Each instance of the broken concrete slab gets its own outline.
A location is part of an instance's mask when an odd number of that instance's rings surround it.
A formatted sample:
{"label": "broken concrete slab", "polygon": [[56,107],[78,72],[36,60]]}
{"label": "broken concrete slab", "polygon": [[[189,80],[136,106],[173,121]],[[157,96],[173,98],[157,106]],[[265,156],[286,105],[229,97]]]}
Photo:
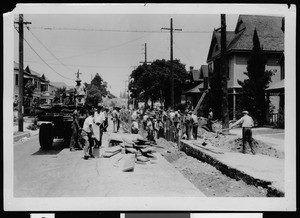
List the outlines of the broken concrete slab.
{"label": "broken concrete slab", "polygon": [[123,171],[124,172],[134,171],[135,161],[135,155],[133,154],[129,154],[125,156],[124,155]]}

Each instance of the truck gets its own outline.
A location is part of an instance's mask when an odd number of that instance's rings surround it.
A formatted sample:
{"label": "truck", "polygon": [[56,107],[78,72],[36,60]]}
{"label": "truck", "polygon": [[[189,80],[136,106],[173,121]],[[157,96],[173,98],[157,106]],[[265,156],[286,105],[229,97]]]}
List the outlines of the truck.
{"label": "truck", "polygon": [[73,114],[76,107],[75,105],[54,104],[54,105],[43,107],[38,108],[37,125],[40,126],[39,135],[39,142],[42,149],[47,149],[52,147],[54,139],[64,139],[65,143],[69,142],[72,134],[72,130]]}

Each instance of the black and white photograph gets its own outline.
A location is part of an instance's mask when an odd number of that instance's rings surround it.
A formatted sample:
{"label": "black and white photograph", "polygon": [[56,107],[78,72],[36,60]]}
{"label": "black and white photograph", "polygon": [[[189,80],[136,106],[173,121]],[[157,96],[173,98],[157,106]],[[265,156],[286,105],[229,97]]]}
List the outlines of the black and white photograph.
{"label": "black and white photograph", "polygon": [[103,211],[150,210],[171,210],[292,211],[296,209],[296,191],[295,74],[295,57],[296,7],[284,5],[163,4],[18,4],[14,10],[3,15],[4,33],[4,114],[4,147],[4,210],[10,211],[93,210]]}

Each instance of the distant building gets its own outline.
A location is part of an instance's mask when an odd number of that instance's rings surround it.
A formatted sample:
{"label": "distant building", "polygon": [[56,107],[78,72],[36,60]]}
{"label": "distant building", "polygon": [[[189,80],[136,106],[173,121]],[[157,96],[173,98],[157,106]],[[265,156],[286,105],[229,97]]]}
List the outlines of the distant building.
{"label": "distant building", "polygon": [[[284,91],[280,94],[274,94],[271,87],[275,84],[276,90],[284,90],[284,33],[284,18],[281,17],[250,15],[240,15],[238,19],[236,27],[234,31],[226,31],[227,46],[226,51],[228,62],[228,80],[229,108],[231,108],[230,113],[230,119],[236,119],[236,103],[242,87],[238,84],[238,80],[242,81],[248,77],[243,73],[247,71],[247,62],[250,56],[253,46],[253,37],[254,31],[256,28],[260,43],[266,58],[266,70],[270,70],[273,71],[272,81],[269,88],[270,98],[271,103],[275,106],[275,111],[278,111],[280,105],[284,105]],[[221,36],[220,32],[214,31],[212,37],[207,59],[209,77],[214,73],[220,70],[220,64]]]}
{"label": "distant building", "polygon": [[208,66],[206,65],[201,65],[201,68],[198,70],[194,69],[191,65],[190,69],[189,74],[190,72],[190,83],[189,87],[187,91],[183,92],[182,101],[185,102],[191,102],[191,104],[193,107],[194,108],[197,104],[203,92],[209,87],[208,80]]}
{"label": "distant building", "polygon": [[[45,76],[32,70],[28,65],[23,71],[24,79],[23,78],[24,85],[28,83],[30,83],[34,84],[35,89],[34,90],[32,98],[27,98],[24,102],[24,107],[31,107],[33,103],[34,102],[38,102],[41,104],[50,104],[54,101],[56,87],[52,84],[50,82]],[[17,100],[19,96],[19,64],[15,62],[14,63],[14,94],[15,100]]]}
{"label": "distant building", "polygon": [[128,100],[127,98],[105,98],[104,100],[103,98],[103,103],[105,106],[112,107],[117,106],[122,108],[123,107],[127,108]]}

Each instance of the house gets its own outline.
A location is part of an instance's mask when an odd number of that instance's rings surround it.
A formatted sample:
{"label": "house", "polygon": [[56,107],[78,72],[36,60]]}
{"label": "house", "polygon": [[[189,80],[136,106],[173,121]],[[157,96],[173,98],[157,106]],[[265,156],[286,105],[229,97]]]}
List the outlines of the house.
{"label": "house", "polygon": [[[272,81],[269,86],[271,87],[275,84],[279,82],[284,90],[284,82],[280,82],[284,79],[284,17],[249,15],[240,15],[239,17],[234,31],[226,31],[226,38],[227,73],[228,81],[227,85],[228,89],[228,99],[230,111],[230,119],[236,119],[236,103],[242,87],[238,84],[238,80],[242,81],[248,77],[243,73],[247,71],[247,62],[251,53],[253,45],[253,37],[254,31],[256,28],[260,43],[266,58],[266,70],[270,70],[273,71]],[[214,31],[212,37],[207,59],[208,69],[209,76],[216,73],[220,70],[221,33],[217,31]],[[275,106],[275,111],[279,111],[279,106],[283,104],[282,102],[285,98],[278,96],[270,96],[270,102]]]}
{"label": "house", "polygon": [[[41,104],[51,104],[53,101],[55,94],[56,87],[54,85],[50,84],[50,82],[45,76],[38,73],[34,71],[28,66],[23,70],[23,75],[24,79],[23,81],[24,85],[29,84],[29,83],[34,84],[34,88],[35,88],[31,98],[25,98],[24,101],[24,107],[26,108],[30,108],[33,104],[33,102],[38,102]],[[18,99],[19,91],[19,64],[15,62],[14,63],[14,94],[15,100]]]}
{"label": "house", "polygon": [[182,98],[183,102],[190,102],[192,107],[195,108],[203,92],[207,89],[208,89],[208,66],[206,65],[201,65],[200,69],[198,70],[194,69],[193,66],[190,66],[190,72],[189,70],[190,76],[190,84],[187,89],[187,91],[183,92],[183,94]]}

